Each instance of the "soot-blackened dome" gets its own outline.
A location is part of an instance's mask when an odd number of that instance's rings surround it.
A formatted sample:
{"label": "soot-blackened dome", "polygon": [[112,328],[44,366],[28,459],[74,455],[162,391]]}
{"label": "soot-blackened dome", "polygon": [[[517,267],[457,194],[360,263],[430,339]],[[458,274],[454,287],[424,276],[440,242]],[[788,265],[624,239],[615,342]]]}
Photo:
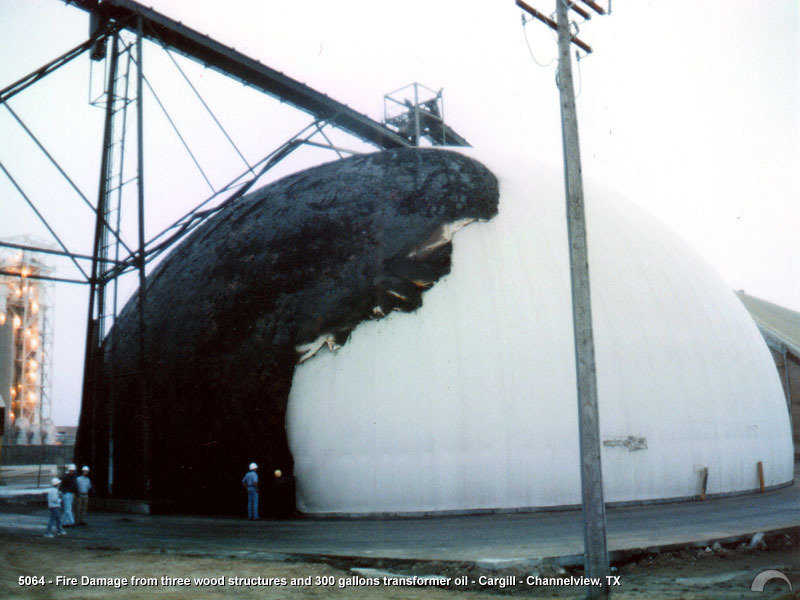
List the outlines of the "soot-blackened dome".
{"label": "soot-blackened dome", "polygon": [[137,294],[124,308],[112,336],[105,342],[103,377],[96,403],[82,406],[77,453],[81,462],[92,464],[100,491],[106,488],[108,431],[113,431],[115,496],[146,497],[181,510],[232,512],[241,508],[239,479],[252,460],[267,474],[277,467],[291,474],[292,460],[286,440],[285,409],[296,361],[312,356],[323,345],[341,345],[360,321],[378,319],[395,310],[414,311],[422,304],[423,293],[450,269],[452,229],[474,220],[491,219],[497,211],[497,179],[477,161],[461,154],[414,148],[357,156],[316,167],[280,180],[227,205],[177,247],[147,279],[146,319],[147,408],[141,404],[137,330]]}

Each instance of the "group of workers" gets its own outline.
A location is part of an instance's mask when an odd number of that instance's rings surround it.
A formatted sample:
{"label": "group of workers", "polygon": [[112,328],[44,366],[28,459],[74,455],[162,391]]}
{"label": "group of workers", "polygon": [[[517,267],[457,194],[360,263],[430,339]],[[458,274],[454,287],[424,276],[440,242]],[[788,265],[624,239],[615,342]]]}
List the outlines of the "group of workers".
{"label": "group of workers", "polygon": [[[92,486],[89,476],[90,468],[84,465],[79,476],[76,465],[70,464],[63,479],[53,478],[47,496],[47,503],[49,511],[49,519],[45,537],[52,537],[66,534],[65,527],[87,525],[88,499]],[[290,485],[280,469],[274,469],[270,495],[270,511],[274,517],[289,517],[293,509],[287,500],[292,492]],[[249,520],[259,520],[259,489],[258,466],[254,461],[241,481],[247,493],[247,514]]]}
{"label": "group of workers", "polygon": [[82,467],[80,476],[78,475],[76,465],[70,464],[62,480],[55,476],[51,481],[51,486],[47,494],[47,502],[49,513],[49,520],[45,537],[52,537],[66,534],[64,527],[81,526],[87,526],[86,517],[88,510],[88,497],[93,485],[89,476],[90,469],[87,465]]}

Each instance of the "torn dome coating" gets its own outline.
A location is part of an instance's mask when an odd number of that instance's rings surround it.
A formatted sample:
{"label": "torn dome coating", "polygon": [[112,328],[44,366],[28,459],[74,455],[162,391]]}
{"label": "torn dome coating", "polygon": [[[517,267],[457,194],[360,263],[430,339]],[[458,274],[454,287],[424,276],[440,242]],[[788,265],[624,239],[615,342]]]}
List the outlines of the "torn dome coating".
{"label": "torn dome coating", "polygon": [[[295,364],[320,338],[332,344],[344,344],[350,331],[364,320],[378,318],[394,310],[413,311],[421,306],[423,292],[450,271],[451,232],[473,220],[488,220],[497,213],[498,185],[496,177],[478,161],[451,151],[409,148],[351,157],[291,175],[231,203],[183,241],[147,279],[145,358],[149,401],[149,434],[143,434],[146,417],[141,404],[137,354],[138,293],[124,307],[116,326],[116,360],[112,366],[110,335],[104,344],[102,373],[96,402],[82,406],[76,453],[79,462],[93,465],[98,491],[107,489],[109,430],[113,431],[113,496],[125,498],[151,498],[155,506],[185,512],[233,513],[242,509],[240,478],[252,460],[260,465],[264,485],[275,467],[291,473],[292,463],[285,432],[285,412]],[[151,482],[147,482],[141,465],[150,464]]]}

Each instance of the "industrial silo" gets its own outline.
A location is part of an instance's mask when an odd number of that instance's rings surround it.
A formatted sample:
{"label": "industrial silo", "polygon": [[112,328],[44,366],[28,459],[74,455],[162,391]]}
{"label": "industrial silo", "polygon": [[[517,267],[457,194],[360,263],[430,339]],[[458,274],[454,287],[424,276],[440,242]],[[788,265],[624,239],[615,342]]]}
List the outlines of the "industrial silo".
{"label": "industrial silo", "polygon": [[4,273],[0,276],[0,389],[5,401],[5,428],[4,443],[20,445],[52,443],[52,432],[49,378],[51,323],[49,314],[50,304],[49,286],[37,277],[49,273],[48,266],[24,252],[20,251],[0,257],[0,265]]}

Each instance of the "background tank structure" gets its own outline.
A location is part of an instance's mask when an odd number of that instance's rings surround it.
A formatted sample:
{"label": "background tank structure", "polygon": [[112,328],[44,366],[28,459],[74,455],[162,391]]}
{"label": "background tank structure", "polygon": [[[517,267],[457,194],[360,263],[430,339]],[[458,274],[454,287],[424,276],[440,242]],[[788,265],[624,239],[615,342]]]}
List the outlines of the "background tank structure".
{"label": "background tank structure", "polygon": [[5,426],[3,443],[7,445],[50,444],[55,442],[55,431],[51,417],[50,381],[49,377],[51,357],[51,284],[36,279],[35,276],[50,273],[47,265],[26,252],[6,252],[0,258],[0,267],[7,273],[17,273],[18,275],[0,275],[0,396],[4,398]]}

